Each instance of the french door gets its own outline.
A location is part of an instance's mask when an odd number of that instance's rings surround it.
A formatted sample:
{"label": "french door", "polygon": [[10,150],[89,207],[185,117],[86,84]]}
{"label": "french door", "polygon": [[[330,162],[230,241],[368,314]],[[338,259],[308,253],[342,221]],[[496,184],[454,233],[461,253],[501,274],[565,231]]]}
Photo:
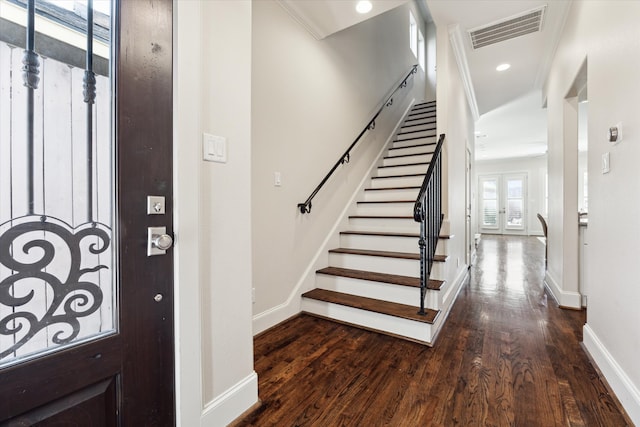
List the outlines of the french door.
{"label": "french door", "polygon": [[111,0],[58,1],[54,0],[0,0],[0,303],[0,425],[117,426],[174,425],[174,378],[172,224],[172,0],[123,1]]}
{"label": "french door", "polygon": [[527,173],[522,173],[508,174],[484,175],[479,176],[479,196],[480,201],[479,224],[481,232],[487,234],[525,234],[527,230],[526,226],[527,222]]}

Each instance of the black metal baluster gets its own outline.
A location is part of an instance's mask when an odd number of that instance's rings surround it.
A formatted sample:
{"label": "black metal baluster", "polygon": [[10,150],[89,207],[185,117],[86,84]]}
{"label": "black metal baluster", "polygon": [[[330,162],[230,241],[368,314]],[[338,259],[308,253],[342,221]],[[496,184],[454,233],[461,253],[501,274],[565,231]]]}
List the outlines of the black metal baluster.
{"label": "black metal baluster", "polygon": [[441,190],[442,180],[442,160],[441,151],[445,136],[441,134],[435,149],[429,166],[414,206],[414,220],[420,223],[420,236],[419,240],[420,252],[420,309],[418,313],[422,315],[426,314],[424,306],[429,279],[435,257],[442,221],[442,194]]}
{"label": "black metal baluster", "polygon": [[34,90],[38,88],[39,78],[39,58],[35,51],[35,0],[28,0],[27,11],[26,46],[22,62],[23,80],[24,87],[27,87],[27,130],[26,134],[27,152],[27,176],[28,214],[33,214],[35,197],[34,186],[35,179],[34,138]]}
{"label": "black metal baluster", "polygon": [[88,0],[87,5],[87,36],[86,65],[83,88],[84,101],[87,105],[86,116],[87,170],[87,215],[89,223],[93,221],[93,106],[95,102],[96,94],[96,79],[93,70],[93,0]]}
{"label": "black metal baluster", "polygon": [[427,273],[426,273],[424,260],[426,256],[426,226],[424,218],[425,216],[425,198],[423,198],[421,202],[422,204],[420,208],[420,216],[423,218],[420,222],[420,236],[419,240],[420,254],[420,309],[418,314],[425,315],[424,306],[424,302],[426,294],[426,287]]}

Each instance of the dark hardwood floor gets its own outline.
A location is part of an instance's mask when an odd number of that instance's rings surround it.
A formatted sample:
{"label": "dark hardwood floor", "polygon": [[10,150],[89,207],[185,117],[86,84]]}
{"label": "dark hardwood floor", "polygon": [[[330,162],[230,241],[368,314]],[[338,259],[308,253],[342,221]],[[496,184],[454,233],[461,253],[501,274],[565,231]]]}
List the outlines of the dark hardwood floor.
{"label": "dark hardwood floor", "polygon": [[308,316],[302,315],[275,327],[255,338],[255,367],[259,377],[259,394],[263,405],[234,424],[240,426],[438,426],[621,426],[630,425],[594,369],[580,345],[586,312],[559,309],[543,289],[544,247],[537,238],[483,236],[479,249],[479,256],[440,336],[433,348]]}

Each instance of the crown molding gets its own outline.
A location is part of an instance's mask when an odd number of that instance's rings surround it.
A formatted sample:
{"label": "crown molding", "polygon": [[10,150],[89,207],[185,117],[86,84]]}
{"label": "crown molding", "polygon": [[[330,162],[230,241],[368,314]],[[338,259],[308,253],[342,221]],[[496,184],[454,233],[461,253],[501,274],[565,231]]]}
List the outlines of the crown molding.
{"label": "crown molding", "polygon": [[449,25],[449,35],[452,48],[459,70],[469,106],[473,115],[474,121],[478,120],[480,116],[472,80],[464,47],[464,37],[459,25]]}

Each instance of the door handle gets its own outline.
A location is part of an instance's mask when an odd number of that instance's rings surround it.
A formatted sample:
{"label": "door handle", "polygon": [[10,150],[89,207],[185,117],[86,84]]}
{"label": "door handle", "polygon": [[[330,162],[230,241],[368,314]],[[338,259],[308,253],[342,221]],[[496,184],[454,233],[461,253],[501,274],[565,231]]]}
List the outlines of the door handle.
{"label": "door handle", "polygon": [[168,249],[172,247],[173,243],[173,239],[170,235],[166,233],[166,226],[160,227],[148,227],[147,252],[147,256],[164,255]]}

